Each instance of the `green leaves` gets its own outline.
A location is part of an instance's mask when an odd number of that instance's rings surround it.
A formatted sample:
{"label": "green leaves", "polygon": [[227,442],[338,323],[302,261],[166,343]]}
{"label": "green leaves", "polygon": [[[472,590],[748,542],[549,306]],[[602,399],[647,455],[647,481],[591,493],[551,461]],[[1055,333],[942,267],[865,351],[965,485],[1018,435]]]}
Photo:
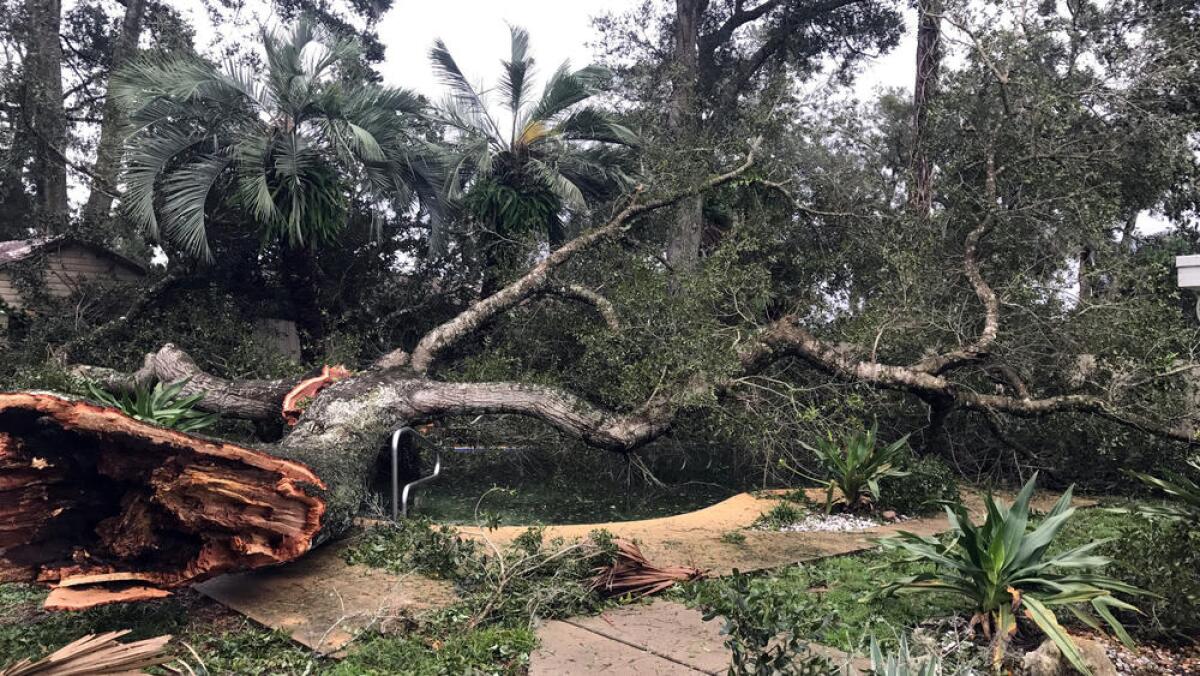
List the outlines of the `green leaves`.
{"label": "green leaves", "polygon": [[[553,240],[567,211],[586,211],[590,200],[614,196],[632,186],[628,149],[640,144],[637,135],[612,114],[594,107],[577,107],[600,91],[611,75],[604,68],[592,66],[573,72],[566,62],[552,74],[539,98],[531,100],[533,64],[527,31],[514,27],[511,31],[511,56],[504,61],[497,89],[504,100],[510,127],[502,132],[483,95],[471,84],[443,42],[436,42],[431,54],[434,67],[450,91],[438,111],[440,120],[461,133],[455,142],[454,181],[447,191],[453,195],[468,195],[464,210],[478,224],[501,239],[522,232],[546,233]],[[530,201],[528,205],[511,204],[512,199]],[[542,213],[548,205],[553,207],[553,213]]]}
{"label": "green leaves", "polygon": [[[1200,519],[1200,485],[1190,478],[1177,474],[1169,475],[1166,479],[1127,470],[1126,474],[1135,478],[1147,485],[1177,499],[1173,502],[1156,505],[1139,505],[1138,512],[1152,516],[1158,516],[1195,525]],[[1194,469],[1200,473],[1200,459],[1192,459],[1187,462]]]}
{"label": "green leaves", "polygon": [[985,496],[986,519],[981,526],[974,525],[962,504],[946,507],[952,538],[947,544],[905,532],[879,542],[886,548],[905,552],[909,561],[934,563],[937,571],[900,580],[871,595],[875,598],[901,593],[949,592],[964,599],[974,614],[988,619],[984,629],[994,628],[994,655],[999,658],[1016,624],[1012,614],[1018,610],[1056,643],[1076,668],[1087,673],[1070,638],[1058,623],[1051,608],[1062,605],[1091,626],[1099,628],[1099,622],[1079,604],[1088,604],[1123,641],[1129,641],[1128,634],[1110,609],[1136,611],[1135,607],[1115,597],[1114,593],[1143,594],[1139,589],[1091,571],[1106,566],[1110,560],[1090,553],[1104,541],[1090,543],[1066,552],[1050,555],[1049,548],[1074,512],[1070,504],[1072,490],[1068,489],[1037,527],[1029,529],[1030,505],[1037,476],[1025,485],[1009,508],[999,503],[991,495]]}
{"label": "green leaves", "polygon": [[124,414],[141,421],[186,432],[196,432],[212,425],[219,419],[216,413],[205,414],[194,408],[205,397],[204,392],[183,396],[183,391],[191,378],[168,384],[156,383],[151,390],[139,385],[132,392],[117,396],[91,383],[86,384],[90,395],[100,403],[121,410]]}
{"label": "green leaves", "polygon": [[370,196],[366,202],[400,212],[410,208],[415,197],[435,216],[442,214],[437,187],[444,185],[445,154],[425,141],[420,99],[410,92],[346,78],[358,71],[359,45],[332,35],[304,19],[287,32],[263,32],[266,69],[261,73],[234,63],[221,69],[195,56],[143,57],[114,77],[114,93],[129,110],[131,125],[127,148],[125,211],[154,239],[161,237],[195,257],[211,261],[206,216],[217,205],[240,207],[257,223],[265,240],[282,239],[293,247],[332,242],[344,226],[346,204],[361,192]]}

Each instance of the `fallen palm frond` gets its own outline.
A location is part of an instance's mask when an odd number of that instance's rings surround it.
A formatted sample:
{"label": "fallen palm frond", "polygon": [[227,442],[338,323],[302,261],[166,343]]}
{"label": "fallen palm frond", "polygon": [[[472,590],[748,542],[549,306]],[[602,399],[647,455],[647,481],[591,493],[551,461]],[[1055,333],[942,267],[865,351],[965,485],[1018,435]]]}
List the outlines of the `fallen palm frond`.
{"label": "fallen palm frond", "polygon": [[596,575],[591,582],[590,589],[612,595],[630,595],[641,597],[661,592],[677,583],[700,579],[707,573],[694,567],[682,566],[659,567],[649,562],[634,542],[626,540],[617,539],[612,542],[617,548],[615,560],[611,564],[596,569]]}
{"label": "fallen palm frond", "polygon": [[84,636],[53,653],[35,662],[25,659],[1,671],[0,676],[74,676],[142,673],[141,669],[162,664],[172,659],[163,652],[172,636],[166,635],[129,643],[121,643],[116,640],[129,633],[129,629],[97,635]]}

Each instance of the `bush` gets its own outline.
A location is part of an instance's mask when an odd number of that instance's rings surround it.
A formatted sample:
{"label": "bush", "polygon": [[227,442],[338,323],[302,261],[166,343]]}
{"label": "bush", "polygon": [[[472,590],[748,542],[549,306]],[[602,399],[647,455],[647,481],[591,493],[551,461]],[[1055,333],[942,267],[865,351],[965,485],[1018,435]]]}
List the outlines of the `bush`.
{"label": "bush", "polygon": [[1121,535],[1105,545],[1101,551],[1113,560],[1106,573],[1157,595],[1143,600],[1139,605],[1144,615],[1130,617],[1129,622],[1135,623],[1139,633],[1161,636],[1180,636],[1193,635],[1200,630],[1200,530],[1194,529],[1194,524],[1178,523],[1162,520],[1134,519],[1129,527],[1122,529]]}
{"label": "bush", "polygon": [[951,468],[938,458],[909,456],[899,467],[908,474],[890,476],[880,480],[881,506],[895,511],[899,514],[910,516],[925,515],[940,512],[942,508],[939,503],[943,501],[954,502],[959,498],[957,475]]}

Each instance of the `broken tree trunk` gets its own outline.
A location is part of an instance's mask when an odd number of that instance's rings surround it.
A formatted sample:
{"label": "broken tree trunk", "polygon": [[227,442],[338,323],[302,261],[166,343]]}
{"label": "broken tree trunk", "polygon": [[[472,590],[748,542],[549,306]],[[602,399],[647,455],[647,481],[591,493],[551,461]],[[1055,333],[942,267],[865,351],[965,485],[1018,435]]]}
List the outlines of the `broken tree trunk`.
{"label": "broken tree trunk", "polygon": [[58,609],[78,609],[106,603],[163,597],[171,590],[224,572],[251,569],[288,561],[308,551],[319,536],[333,492],[312,468],[262,451],[201,438],[139,422],[112,409],[42,393],[0,394],[0,581],[36,582],[53,587],[45,605]]}

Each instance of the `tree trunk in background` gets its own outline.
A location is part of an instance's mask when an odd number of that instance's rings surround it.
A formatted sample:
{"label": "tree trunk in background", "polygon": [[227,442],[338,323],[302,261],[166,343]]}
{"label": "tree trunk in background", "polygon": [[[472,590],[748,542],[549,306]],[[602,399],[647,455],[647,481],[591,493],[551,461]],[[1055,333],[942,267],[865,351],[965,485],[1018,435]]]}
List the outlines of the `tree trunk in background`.
{"label": "tree trunk in background", "polygon": [[311,247],[304,246],[298,247],[289,246],[286,242],[280,242],[281,277],[287,289],[295,314],[293,318],[301,335],[301,354],[304,361],[310,363],[320,358],[324,351],[325,331],[319,296],[320,282],[320,270],[315,253]]}
{"label": "tree trunk in background", "polygon": [[[667,116],[669,136],[677,144],[686,144],[692,141],[698,131],[699,121],[696,98],[699,74],[699,59],[698,44],[701,18],[709,0],[676,0],[676,12],[672,93]],[[683,272],[693,268],[698,261],[703,227],[703,195],[695,195],[680,201],[673,215],[672,228],[666,251],[666,260],[675,270]]]}
{"label": "tree trunk in background", "polygon": [[[82,215],[86,223],[93,224],[102,223],[108,219],[113,200],[112,194],[117,183],[120,169],[122,134],[125,117],[120,107],[111,96],[106,96],[95,164],[93,168],[92,187]],[[145,0],[126,0],[126,9],[119,34],[114,44],[109,78],[111,90],[112,76],[130,60],[137,50],[142,27],[142,18],[145,7]]]}
{"label": "tree trunk in background", "polygon": [[50,233],[61,232],[67,226],[68,216],[67,181],[65,160],[67,129],[63,100],[62,71],[62,51],[60,42],[61,0],[26,0],[25,9],[27,19],[24,106],[25,122],[32,141],[33,153],[32,175],[36,197],[35,207],[40,229]]}
{"label": "tree trunk in background", "polygon": [[928,155],[928,107],[936,89],[941,57],[940,40],[940,15],[942,11],[942,0],[918,0],[916,63],[913,103],[913,136],[910,168],[912,184],[909,193],[910,206],[920,216],[927,217],[931,211],[933,201],[932,168]]}

